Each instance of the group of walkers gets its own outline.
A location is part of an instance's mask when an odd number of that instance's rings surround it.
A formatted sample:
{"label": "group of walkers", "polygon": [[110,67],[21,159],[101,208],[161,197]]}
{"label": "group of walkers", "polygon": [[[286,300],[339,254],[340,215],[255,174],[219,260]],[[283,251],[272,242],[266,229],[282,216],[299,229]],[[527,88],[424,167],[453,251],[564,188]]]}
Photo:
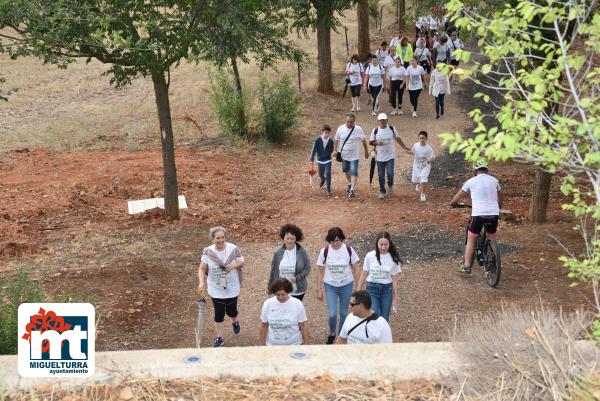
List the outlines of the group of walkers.
{"label": "group of walkers", "polygon": [[327,196],[331,196],[331,182],[333,158],[334,153],[337,161],[341,162],[342,171],[346,177],[347,183],[346,191],[350,199],[356,196],[361,146],[364,153],[365,160],[369,158],[368,144],[373,147],[371,154],[374,158],[377,166],[379,186],[379,199],[383,199],[393,193],[395,173],[394,169],[396,154],[396,143],[408,153],[414,156],[412,175],[412,181],[415,185],[421,201],[426,202],[427,185],[434,153],[432,148],[427,142],[429,134],[425,131],[418,132],[418,141],[410,148],[404,144],[395,127],[389,124],[387,114],[381,112],[377,118],[377,126],[372,130],[367,144],[366,136],[362,128],[355,123],[356,115],[351,112],[346,115],[345,124],[340,125],[336,131],[335,136],[331,139],[331,129],[330,125],[324,125],[320,136],[314,141],[310,157],[310,161],[314,166],[315,158],[318,166],[317,172],[320,179],[319,187],[325,189]]}
{"label": "group of walkers", "polygon": [[[325,237],[326,245],[320,249],[316,263],[316,297],[318,301],[326,301],[328,318],[328,335],[325,344],[364,343],[392,343],[392,335],[389,323],[390,311],[400,308],[398,285],[394,277],[400,274],[402,262],[398,250],[389,233],[384,231],[377,234],[372,249],[364,257],[361,270],[360,257],[354,248],[346,243],[346,236],[340,227],[331,227]],[[301,243],[304,238],[302,230],[294,224],[285,224],[280,228],[279,236],[283,243],[273,254],[267,282],[268,292],[272,296],[264,302],[260,316],[259,345],[288,345],[309,343],[308,319],[303,302],[308,289],[308,279],[312,266],[309,252]],[[224,315],[229,316],[233,333],[237,335],[241,330],[238,314],[238,300],[243,276],[244,258],[238,248],[225,240],[225,227],[213,227],[208,231],[213,244],[203,250],[198,274],[199,282],[198,292],[202,296],[208,295],[212,298],[216,336],[213,347],[224,346]],[[499,181],[488,173],[488,163],[480,159],[475,166],[475,176],[466,181],[450,203],[452,207],[470,194],[472,206],[471,217],[468,224],[464,258],[458,269],[459,273],[470,274],[473,262],[476,239],[485,224],[487,236],[495,236],[503,198]]]}
{"label": "group of walkers", "polygon": [[443,72],[443,66],[448,64],[454,67],[460,65],[455,51],[465,47],[458,37],[458,31],[450,27],[446,32],[440,30],[444,25],[438,17],[427,16],[419,18],[416,25],[416,39],[412,42],[401,32],[388,42],[384,41],[374,54],[368,54],[366,62],[362,65],[357,54],[353,55],[345,68],[346,80],[352,95],[352,112],[361,111],[360,100],[361,90],[364,86],[369,94],[368,103],[372,104],[372,115],[376,116],[381,111],[380,98],[383,93],[388,93],[391,107],[390,115],[403,115],[402,107],[404,90],[407,89],[411,106],[412,117],[416,119],[419,98],[422,91],[427,88],[425,75],[429,74],[429,94],[435,98],[436,114],[437,119],[444,115],[444,97],[451,93],[449,76]]}

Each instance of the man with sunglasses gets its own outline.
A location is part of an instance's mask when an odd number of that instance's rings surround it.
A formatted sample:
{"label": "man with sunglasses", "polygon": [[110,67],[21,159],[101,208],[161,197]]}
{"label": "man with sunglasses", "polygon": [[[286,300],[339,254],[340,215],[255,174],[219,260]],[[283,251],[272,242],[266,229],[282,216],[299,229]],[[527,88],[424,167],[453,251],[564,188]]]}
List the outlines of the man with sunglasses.
{"label": "man with sunglasses", "polygon": [[338,344],[364,344],[387,343],[392,343],[392,336],[391,329],[387,321],[382,317],[370,310],[371,304],[371,298],[368,292],[364,290],[352,292],[350,303],[350,307],[352,311],[346,318],[336,342]]}

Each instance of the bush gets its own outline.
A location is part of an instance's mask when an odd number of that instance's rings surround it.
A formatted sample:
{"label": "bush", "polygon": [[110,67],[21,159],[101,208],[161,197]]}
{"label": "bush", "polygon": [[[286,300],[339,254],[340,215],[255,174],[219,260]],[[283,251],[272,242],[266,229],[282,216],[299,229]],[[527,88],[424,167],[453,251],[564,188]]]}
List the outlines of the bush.
{"label": "bush", "polygon": [[453,338],[455,350],[461,359],[464,368],[454,379],[454,385],[467,399],[488,400],[508,399],[517,401],[521,400],[526,401],[567,400],[576,395],[584,399],[590,395],[590,384],[595,376],[594,369],[600,358],[600,349],[592,342],[578,341],[584,332],[588,330],[592,321],[591,313],[579,312],[569,315],[546,309],[531,311],[525,311],[516,306],[504,308],[496,313],[485,316],[474,316],[458,323]]}
{"label": "bush", "polygon": [[263,137],[269,142],[274,143],[282,143],[292,128],[298,126],[301,98],[293,85],[292,80],[289,74],[285,74],[271,84],[269,84],[265,78],[262,78],[260,86],[260,100],[262,108],[261,112],[262,132]]}
{"label": "bush", "polygon": [[209,75],[209,79],[211,90],[210,96],[221,127],[224,134],[236,139],[245,138],[248,134],[245,113],[246,103],[237,90],[234,79],[228,74],[220,70],[218,71],[212,71]]}
{"label": "bush", "polygon": [[18,349],[18,308],[21,303],[30,302],[42,302],[44,298],[44,290],[39,284],[31,280],[27,268],[24,267],[15,271],[14,279],[8,281],[8,283],[0,277],[0,354],[16,354]]}

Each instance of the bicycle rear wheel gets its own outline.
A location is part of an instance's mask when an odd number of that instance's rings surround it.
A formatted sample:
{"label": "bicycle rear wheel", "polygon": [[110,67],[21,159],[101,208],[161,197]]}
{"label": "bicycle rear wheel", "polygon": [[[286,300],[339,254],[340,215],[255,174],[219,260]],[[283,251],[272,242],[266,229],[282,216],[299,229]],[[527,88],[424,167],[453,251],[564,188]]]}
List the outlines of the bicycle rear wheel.
{"label": "bicycle rear wheel", "polygon": [[497,242],[495,238],[491,238],[487,237],[485,242],[484,251],[484,276],[486,281],[489,286],[493,288],[497,286],[500,280],[501,274],[501,257],[499,247]]}

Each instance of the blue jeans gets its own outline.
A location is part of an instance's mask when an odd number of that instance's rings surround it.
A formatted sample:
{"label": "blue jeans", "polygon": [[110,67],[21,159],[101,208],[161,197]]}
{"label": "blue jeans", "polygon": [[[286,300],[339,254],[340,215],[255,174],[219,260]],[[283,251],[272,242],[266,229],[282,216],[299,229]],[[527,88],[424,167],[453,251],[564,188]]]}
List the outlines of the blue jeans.
{"label": "blue jeans", "polygon": [[[340,287],[337,287],[324,283],[326,302],[327,300],[328,316],[329,334],[334,335],[340,331],[348,314],[348,310],[353,287],[353,281],[348,284]],[[337,310],[339,304],[339,328],[336,332],[336,322],[338,313]]]}
{"label": "blue jeans", "polygon": [[386,193],[385,186],[385,174],[387,171],[387,181],[389,187],[393,186],[394,172],[394,158],[384,162],[377,161],[378,176],[379,180],[380,192],[382,193]]}
{"label": "blue jeans", "polygon": [[330,162],[325,164],[317,163],[318,167],[318,174],[320,178],[320,187],[322,187],[323,183],[326,183],[326,188],[327,192],[331,192],[331,174],[332,162]]}
{"label": "blue jeans", "polygon": [[353,176],[357,177],[358,175],[359,159],[350,161],[343,159],[342,162],[342,170],[345,174],[349,172],[351,176]]}
{"label": "blue jeans", "polygon": [[372,302],[371,310],[377,313],[386,319],[388,322],[392,303],[393,299],[393,288],[392,283],[386,284],[375,283],[367,282],[366,287],[366,291],[370,294]]}
{"label": "blue jeans", "polygon": [[439,116],[441,110],[441,114],[443,114],[444,106],[444,98],[445,94],[444,93],[440,93],[436,98],[435,96],[435,105],[436,115]]}

